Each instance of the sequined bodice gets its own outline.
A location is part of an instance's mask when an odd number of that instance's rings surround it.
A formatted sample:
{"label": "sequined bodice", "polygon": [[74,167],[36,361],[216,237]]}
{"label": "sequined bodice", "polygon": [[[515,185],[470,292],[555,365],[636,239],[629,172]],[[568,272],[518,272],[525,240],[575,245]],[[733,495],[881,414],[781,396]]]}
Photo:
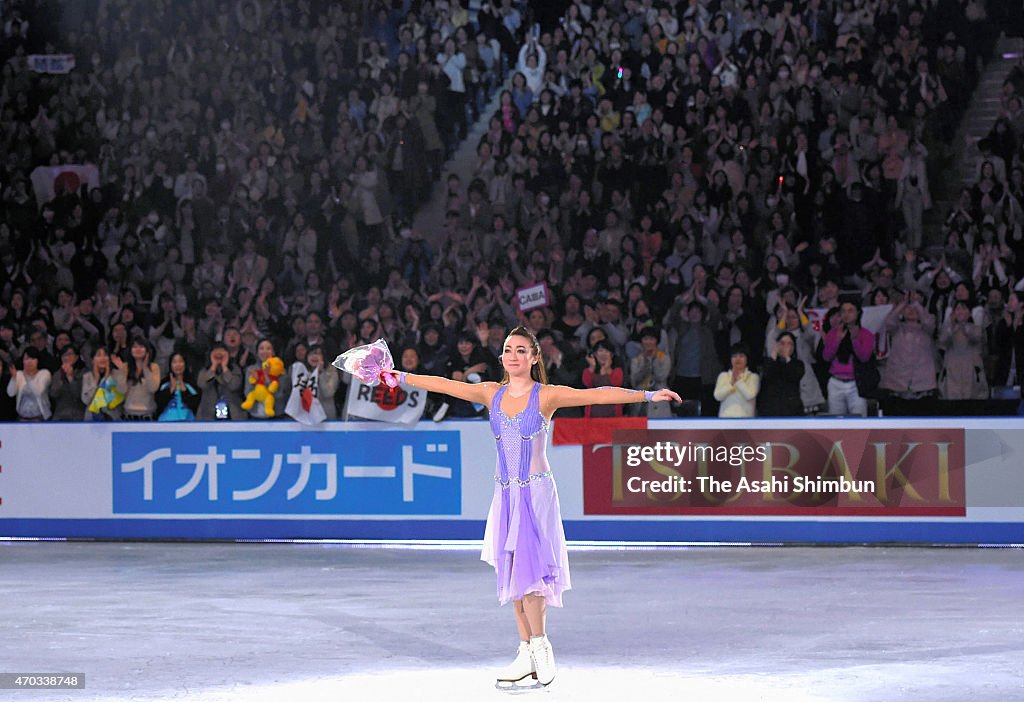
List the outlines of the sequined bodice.
{"label": "sequined bodice", "polygon": [[539,408],[540,383],[535,383],[526,406],[519,414],[509,416],[501,408],[501,402],[508,386],[502,386],[492,400],[490,423],[497,444],[498,458],[495,479],[503,489],[513,485],[524,486],[533,481],[549,477],[550,471],[546,456],[548,425]]}

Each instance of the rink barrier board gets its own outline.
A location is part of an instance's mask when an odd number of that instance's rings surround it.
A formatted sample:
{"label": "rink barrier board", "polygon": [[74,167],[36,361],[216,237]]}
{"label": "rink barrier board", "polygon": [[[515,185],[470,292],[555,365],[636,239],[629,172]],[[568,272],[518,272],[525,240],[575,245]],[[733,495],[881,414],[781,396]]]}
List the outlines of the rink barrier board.
{"label": "rink barrier board", "polygon": [[[863,545],[867,544],[960,545],[986,545],[1007,546],[1024,544],[1024,523],[977,522],[969,523],[930,522],[788,521],[698,521],[690,520],[630,522],[623,520],[596,521],[568,520],[563,523],[568,541],[679,543],[699,544],[703,543]],[[0,521],[1,538],[92,540],[280,541],[303,540],[464,541],[482,539],[485,522],[474,520],[388,521],[357,520],[351,521],[245,520],[175,519],[12,519]]]}
{"label": "rink barrier board", "polygon": [[[398,426],[367,422],[331,422],[311,430],[292,422],[157,424],[64,423],[0,425],[0,537],[23,538],[217,540],[271,539],[480,540],[493,489],[494,438],[487,423],[473,420]],[[651,420],[651,429],[761,429],[912,429],[957,428],[964,430],[966,502],[963,516],[800,517],[757,514],[715,516],[650,514],[610,516],[585,512],[582,446],[548,446],[549,458],[555,471],[567,539],[593,541],[808,543],[1016,544],[1024,542],[1024,423],[1017,419],[963,418],[876,420],[831,418],[782,420]],[[231,484],[235,460],[250,460],[260,476],[245,484]],[[151,499],[146,500],[143,485],[149,468]],[[180,478],[171,485],[163,480],[176,470]],[[153,458],[147,466],[137,462],[143,453]],[[216,480],[210,480],[210,466],[221,469]],[[275,469],[288,480],[270,481]],[[203,465],[205,452],[219,457]],[[337,474],[334,486],[326,476]]]}

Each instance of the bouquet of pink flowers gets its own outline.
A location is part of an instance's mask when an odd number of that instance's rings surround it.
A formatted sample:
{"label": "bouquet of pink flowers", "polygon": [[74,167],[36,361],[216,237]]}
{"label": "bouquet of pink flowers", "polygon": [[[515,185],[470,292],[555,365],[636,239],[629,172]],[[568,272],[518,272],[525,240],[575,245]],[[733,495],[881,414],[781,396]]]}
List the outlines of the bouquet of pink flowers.
{"label": "bouquet of pink flowers", "polygon": [[392,388],[397,387],[398,383],[396,378],[389,374],[382,375],[382,371],[395,369],[392,356],[386,342],[382,338],[368,344],[352,348],[340,355],[333,361],[332,365],[340,370],[347,372],[353,375],[363,383],[370,386],[376,386],[383,380],[385,384]]}

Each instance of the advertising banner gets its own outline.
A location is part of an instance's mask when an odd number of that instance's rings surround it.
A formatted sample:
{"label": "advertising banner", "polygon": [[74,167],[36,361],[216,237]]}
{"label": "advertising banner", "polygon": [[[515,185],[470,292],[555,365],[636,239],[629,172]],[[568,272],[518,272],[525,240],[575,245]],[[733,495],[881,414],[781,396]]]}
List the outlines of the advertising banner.
{"label": "advertising banner", "polygon": [[584,513],[590,515],[641,514],[676,515],[827,515],[844,516],[965,517],[965,438],[963,428],[837,429],[833,430],[769,429],[616,430],[612,444],[584,452]]}
{"label": "advertising banner", "polygon": [[113,514],[287,514],[438,514],[459,515],[462,507],[460,437],[458,431],[394,432],[357,431],[344,433],[342,442],[332,433],[175,432],[114,432],[112,436]]}
{"label": "advertising banner", "polygon": [[[480,539],[495,490],[495,439],[488,424],[476,419],[411,424],[329,421],[310,427],[291,421],[162,423],[98,422],[0,424],[0,537],[227,539]],[[953,418],[938,424],[931,420],[651,420],[645,425],[597,426],[586,432],[587,419],[564,424],[565,437],[546,448],[557,483],[563,521],[568,539],[601,541],[1024,544],[1024,427],[1018,420]]]}

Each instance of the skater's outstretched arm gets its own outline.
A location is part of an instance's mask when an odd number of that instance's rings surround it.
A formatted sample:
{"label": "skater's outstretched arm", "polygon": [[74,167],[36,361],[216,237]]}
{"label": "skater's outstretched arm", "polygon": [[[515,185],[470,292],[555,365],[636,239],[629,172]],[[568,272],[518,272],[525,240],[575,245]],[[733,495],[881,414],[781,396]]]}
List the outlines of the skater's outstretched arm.
{"label": "skater's outstretched arm", "polygon": [[[460,399],[481,404],[488,404],[499,387],[497,382],[469,383],[436,376],[406,373],[404,379],[404,383],[413,387],[447,395]],[[382,370],[382,374],[389,374],[399,381],[400,371]]]}
{"label": "skater's outstretched arm", "polygon": [[639,403],[649,401],[664,401],[673,400],[678,402],[682,401],[679,395],[673,391],[666,389],[655,391],[648,396],[644,391],[609,386],[586,389],[580,389],[557,385],[547,385],[543,388],[541,401],[548,411],[544,413],[549,416],[555,411],[563,407],[570,407],[600,404],[618,404]]}

